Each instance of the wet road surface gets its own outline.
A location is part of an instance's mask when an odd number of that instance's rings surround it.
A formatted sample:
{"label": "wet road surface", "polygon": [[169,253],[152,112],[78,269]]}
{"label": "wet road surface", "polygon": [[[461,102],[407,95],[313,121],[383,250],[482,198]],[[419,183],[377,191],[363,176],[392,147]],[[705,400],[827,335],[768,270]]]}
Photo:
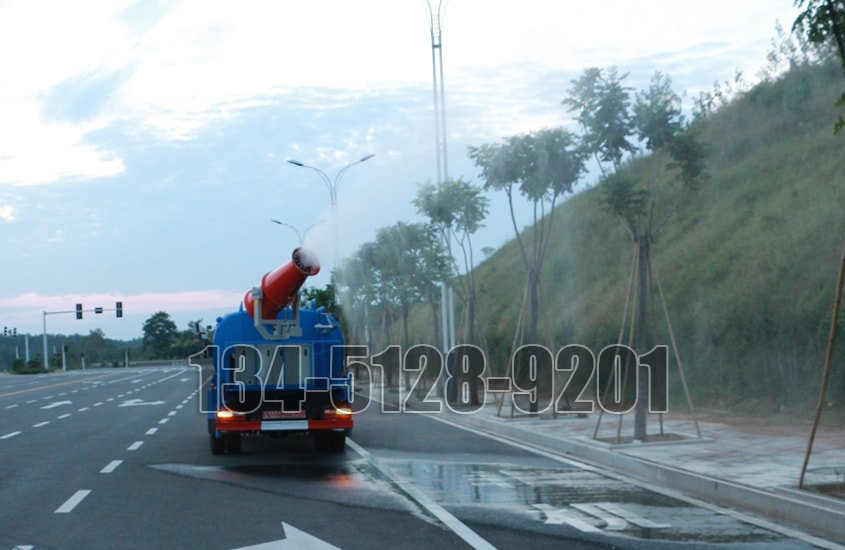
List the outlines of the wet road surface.
{"label": "wet road surface", "polygon": [[106,369],[45,377],[0,377],[0,547],[69,548],[239,548],[274,543],[273,548],[434,548],[464,548],[473,543],[501,548],[674,548],[678,547],[803,548],[807,543],[743,522],[727,514],[689,504],[578,463],[519,448],[422,415],[379,412],[377,403],[358,416],[347,451],[338,455],[318,453],[306,437],[245,439],[241,455],[211,456],[204,418],[198,411],[197,372],[183,368]]}

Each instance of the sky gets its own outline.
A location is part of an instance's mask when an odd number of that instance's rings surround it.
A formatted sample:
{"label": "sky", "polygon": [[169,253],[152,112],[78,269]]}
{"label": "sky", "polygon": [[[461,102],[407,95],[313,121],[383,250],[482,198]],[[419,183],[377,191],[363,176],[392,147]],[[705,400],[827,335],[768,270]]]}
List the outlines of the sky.
{"label": "sky", "polygon": [[[339,185],[340,255],[344,256],[396,220],[421,220],[411,203],[419,183],[436,178],[428,14],[424,0],[139,1],[44,2],[0,0],[0,245],[0,325],[40,335],[43,312],[124,303],[125,317],[49,315],[48,333],[85,333],[99,327],[111,338],[140,337],[143,321],[157,310],[168,311],[181,328],[201,317],[205,324],[238,307],[244,292],[259,283],[261,275],[287,260],[299,240],[293,230],[270,223],[273,217],[303,230],[316,222],[306,242],[322,259],[323,271],[313,283],[326,284],[331,267],[330,202],[325,185],[314,172],[285,163],[292,158],[321,168],[332,176],[347,164],[371,153],[376,157],[347,171]],[[655,70],[668,73],[690,109],[690,98],[741,71],[751,83],[762,65],[778,19],[787,29],[796,15],[792,0],[697,1],[693,0],[575,2],[564,1],[447,0],[442,21],[450,174],[481,184],[466,149],[517,133],[572,124],[561,102],[570,83],[584,68],[617,66],[634,88],[642,88]],[[490,195],[491,212],[475,240],[478,249],[500,246],[512,237],[504,196]]]}

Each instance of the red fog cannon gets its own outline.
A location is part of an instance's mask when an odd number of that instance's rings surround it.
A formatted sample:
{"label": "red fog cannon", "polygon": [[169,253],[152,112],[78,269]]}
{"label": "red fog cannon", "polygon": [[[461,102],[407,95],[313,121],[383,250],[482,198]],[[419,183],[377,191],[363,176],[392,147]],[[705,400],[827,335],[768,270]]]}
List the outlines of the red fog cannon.
{"label": "red fog cannon", "polygon": [[[275,319],[280,311],[294,300],[298,291],[309,276],[317,275],[320,270],[320,264],[315,254],[303,248],[299,247],[294,250],[290,261],[263,276],[260,287],[263,294],[263,302],[261,308],[261,317],[268,320]],[[250,316],[254,316],[254,299],[252,291],[248,291],[244,297],[244,306]]]}

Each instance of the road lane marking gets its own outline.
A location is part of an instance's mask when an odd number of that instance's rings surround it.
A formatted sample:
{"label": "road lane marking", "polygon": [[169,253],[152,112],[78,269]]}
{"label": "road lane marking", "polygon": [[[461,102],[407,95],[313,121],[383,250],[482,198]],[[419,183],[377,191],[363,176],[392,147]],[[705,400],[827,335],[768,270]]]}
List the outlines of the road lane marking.
{"label": "road lane marking", "polygon": [[101,406],[104,403],[102,402],[98,402],[93,405],[95,407]]}
{"label": "road lane marking", "polygon": [[31,404],[37,401],[34,399],[32,400],[30,400],[26,401],[26,404]]}
{"label": "road lane marking", "polygon": [[66,400],[64,401],[56,401],[49,404],[41,407],[41,409],[45,410],[55,408],[60,406],[72,404],[72,401]]}
{"label": "road lane marking", "polygon": [[176,413],[176,411],[172,411],[168,413],[168,416],[174,416]]}
{"label": "road lane marking", "polygon": [[146,435],[151,435],[155,434],[158,429],[158,428],[153,427],[155,428],[149,428],[151,429],[147,430]]}
{"label": "road lane marking", "polygon": [[179,405],[177,405],[176,409],[180,409],[184,406],[181,404]]}
{"label": "road lane marking", "polygon": [[108,474],[106,473],[111,473],[124,461],[122,460],[113,460],[107,464],[100,472],[101,473]]}
{"label": "road lane marking", "polygon": [[49,421],[44,421],[33,425],[32,427],[34,428],[41,427],[45,425],[49,424]]}
{"label": "road lane marking", "polygon": [[[79,380],[71,380],[73,381],[63,382],[46,386],[35,387],[28,389],[14,391],[0,394],[0,398],[5,397],[44,390],[67,385],[70,384],[75,384],[83,382]],[[113,376],[113,373],[109,373],[107,374],[99,375],[93,378],[101,378],[107,376]],[[88,378],[89,381],[91,378]]]}
{"label": "road lane marking", "polygon": [[114,401],[115,398],[109,398],[105,401],[109,402]]}
{"label": "road lane marking", "polygon": [[60,419],[63,419],[68,417],[71,416],[71,413],[68,413],[61,415],[56,418]]}
{"label": "road lane marking", "polygon": [[144,442],[142,441],[136,441],[130,445],[127,449],[128,451],[132,451],[136,450],[142,446]]}
{"label": "road lane marking", "polygon": [[0,436],[0,440],[7,439],[8,439],[15,436],[20,434],[22,432],[18,431],[16,431]]}
{"label": "road lane marking", "polygon": [[15,404],[11,405],[4,407],[7,409],[11,409],[19,406],[17,405],[19,404]]}
{"label": "road lane marking", "polygon": [[78,412],[82,412],[87,410],[90,408],[88,407],[83,407],[79,409],[78,408]]}
{"label": "road lane marking", "polygon": [[85,498],[91,493],[91,490],[79,490],[75,493],[57,509],[56,509],[54,513],[69,513]]}
{"label": "road lane marking", "polygon": [[164,424],[168,422],[169,418],[164,418],[158,422],[160,423],[158,424]]}
{"label": "road lane marking", "polygon": [[435,502],[429,497],[410,483],[406,483],[400,478],[387,466],[382,464],[380,460],[355,442],[347,437],[347,445],[385,475],[389,479],[402,491],[420,506],[424,508],[462,539],[475,549],[495,550],[495,547],[485,540],[441,506]]}

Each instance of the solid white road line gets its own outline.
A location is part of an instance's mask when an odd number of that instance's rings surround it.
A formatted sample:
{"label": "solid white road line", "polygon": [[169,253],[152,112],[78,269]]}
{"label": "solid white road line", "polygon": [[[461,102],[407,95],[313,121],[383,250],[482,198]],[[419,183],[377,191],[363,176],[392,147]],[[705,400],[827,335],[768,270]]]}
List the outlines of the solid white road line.
{"label": "solid white road line", "polygon": [[7,439],[15,436],[20,434],[22,432],[18,431],[16,431],[0,436],[0,440]]}
{"label": "solid white road line", "polygon": [[399,478],[388,466],[382,464],[380,460],[352,440],[347,437],[347,445],[378,469],[413,500],[442,522],[447,527],[471,546],[476,549],[495,550],[493,546],[420,490]]}
{"label": "solid white road line", "polygon": [[57,509],[56,509],[54,513],[69,513],[85,498],[90,494],[91,490],[79,490],[75,493]]}
{"label": "solid white road line", "polygon": [[136,450],[142,446],[144,442],[142,441],[135,441],[134,443],[130,445],[127,449],[128,451],[132,451]]}
{"label": "solid white road line", "polygon": [[124,461],[120,460],[113,460],[107,464],[100,472],[101,473],[111,473]]}
{"label": "solid white road line", "polygon": [[151,429],[147,430],[146,435],[151,435],[155,434],[158,429],[159,428],[149,428]]}
{"label": "solid white road line", "polygon": [[41,427],[45,425],[49,424],[49,421],[44,421],[33,425],[32,427],[34,428]]}

